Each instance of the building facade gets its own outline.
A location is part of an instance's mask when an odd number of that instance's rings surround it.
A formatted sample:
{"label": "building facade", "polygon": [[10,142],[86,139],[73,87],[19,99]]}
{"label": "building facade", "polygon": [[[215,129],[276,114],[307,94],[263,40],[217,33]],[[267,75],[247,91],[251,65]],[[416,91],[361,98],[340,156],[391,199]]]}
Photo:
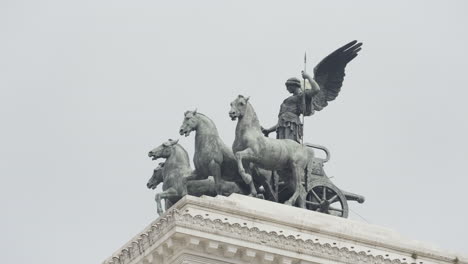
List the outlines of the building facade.
{"label": "building facade", "polygon": [[392,230],[360,222],[328,215],[245,196],[234,194],[228,197],[200,197],[186,196],[105,261],[102,264],[153,264],[166,263],[189,264],[214,263],[218,264],[236,263],[301,264],[372,263],[387,264],[406,263],[411,264],[468,263],[467,258],[440,250],[417,241],[407,239]]}

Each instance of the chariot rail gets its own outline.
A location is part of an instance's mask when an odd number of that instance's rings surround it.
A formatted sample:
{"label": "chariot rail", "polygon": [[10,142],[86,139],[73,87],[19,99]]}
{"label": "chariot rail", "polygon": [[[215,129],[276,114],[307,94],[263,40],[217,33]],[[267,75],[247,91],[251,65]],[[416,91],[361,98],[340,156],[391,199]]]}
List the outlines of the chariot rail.
{"label": "chariot rail", "polygon": [[326,158],[325,159],[317,158],[315,159],[320,159],[324,163],[329,161],[331,157],[330,151],[325,147],[320,145],[309,143],[304,143],[305,146],[316,149],[322,150],[326,154]]}

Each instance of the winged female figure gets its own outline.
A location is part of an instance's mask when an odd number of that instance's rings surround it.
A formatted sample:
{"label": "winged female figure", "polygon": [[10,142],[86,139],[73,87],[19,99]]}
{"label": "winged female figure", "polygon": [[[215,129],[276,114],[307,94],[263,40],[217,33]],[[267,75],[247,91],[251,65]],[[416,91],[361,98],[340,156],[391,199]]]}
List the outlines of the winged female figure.
{"label": "winged female figure", "polygon": [[[300,142],[303,136],[303,125],[300,119],[300,115],[309,116],[313,115],[316,111],[320,111],[327,106],[329,101],[333,101],[338,95],[342,86],[345,74],[345,68],[348,63],[356,57],[361,49],[362,43],[355,40],[338,49],[333,52],[322,60],[314,69],[314,78],[311,78],[306,72],[302,72],[303,79],[307,79],[311,85],[311,89],[302,89],[300,80],[294,77],[287,80],[285,84],[288,91],[292,95],[285,99],[280,107],[277,124],[268,129],[262,128],[262,131],[267,137],[270,132],[276,131],[278,139],[291,139]],[[305,104],[303,102],[305,96]]]}

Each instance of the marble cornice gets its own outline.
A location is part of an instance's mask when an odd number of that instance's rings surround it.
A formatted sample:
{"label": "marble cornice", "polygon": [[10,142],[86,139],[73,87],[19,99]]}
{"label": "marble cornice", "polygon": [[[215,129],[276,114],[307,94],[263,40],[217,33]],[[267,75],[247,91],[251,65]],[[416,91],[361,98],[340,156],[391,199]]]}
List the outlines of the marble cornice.
{"label": "marble cornice", "polygon": [[[226,221],[223,219],[213,219],[201,214],[192,214],[175,208],[168,211],[126,245],[113,256],[102,263],[105,264],[123,264],[138,263],[153,250],[160,251],[160,255],[164,254],[163,251],[163,241],[165,247],[171,247],[174,242],[169,238],[176,233],[176,227],[199,231],[205,233],[233,239],[239,239],[253,243],[273,248],[289,251],[344,263],[371,263],[382,264],[411,263],[423,264],[432,263],[456,263],[454,258],[439,256],[433,256],[429,257],[416,255],[416,259],[412,259],[411,255],[397,254],[394,251],[389,254],[383,254],[381,250],[375,250],[371,247],[367,250],[359,250],[355,248],[349,242],[345,247],[343,242],[338,239],[336,243],[330,241],[326,242],[316,241],[319,239],[311,239],[301,238],[291,235],[285,235],[278,232],[263,230],[258,227],[250,227],[243,223]],[[142,262],[143,263],[160,263],[151,261]],[[223,243],[221,239],[216,243]],[[459,261],[458,263],[467,263],[465,262]]]}

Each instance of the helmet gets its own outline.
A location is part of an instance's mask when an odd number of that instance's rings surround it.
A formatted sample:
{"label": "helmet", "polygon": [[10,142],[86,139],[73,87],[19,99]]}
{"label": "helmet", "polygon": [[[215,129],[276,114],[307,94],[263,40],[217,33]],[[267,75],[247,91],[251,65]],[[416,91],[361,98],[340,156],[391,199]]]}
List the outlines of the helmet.
{"label": "helmet", "polygon": [[290,78],[286,81],[285,85],[288,86],[292,86],[301,87],[301,83],[299,79],[294,77],[291,78]]}

